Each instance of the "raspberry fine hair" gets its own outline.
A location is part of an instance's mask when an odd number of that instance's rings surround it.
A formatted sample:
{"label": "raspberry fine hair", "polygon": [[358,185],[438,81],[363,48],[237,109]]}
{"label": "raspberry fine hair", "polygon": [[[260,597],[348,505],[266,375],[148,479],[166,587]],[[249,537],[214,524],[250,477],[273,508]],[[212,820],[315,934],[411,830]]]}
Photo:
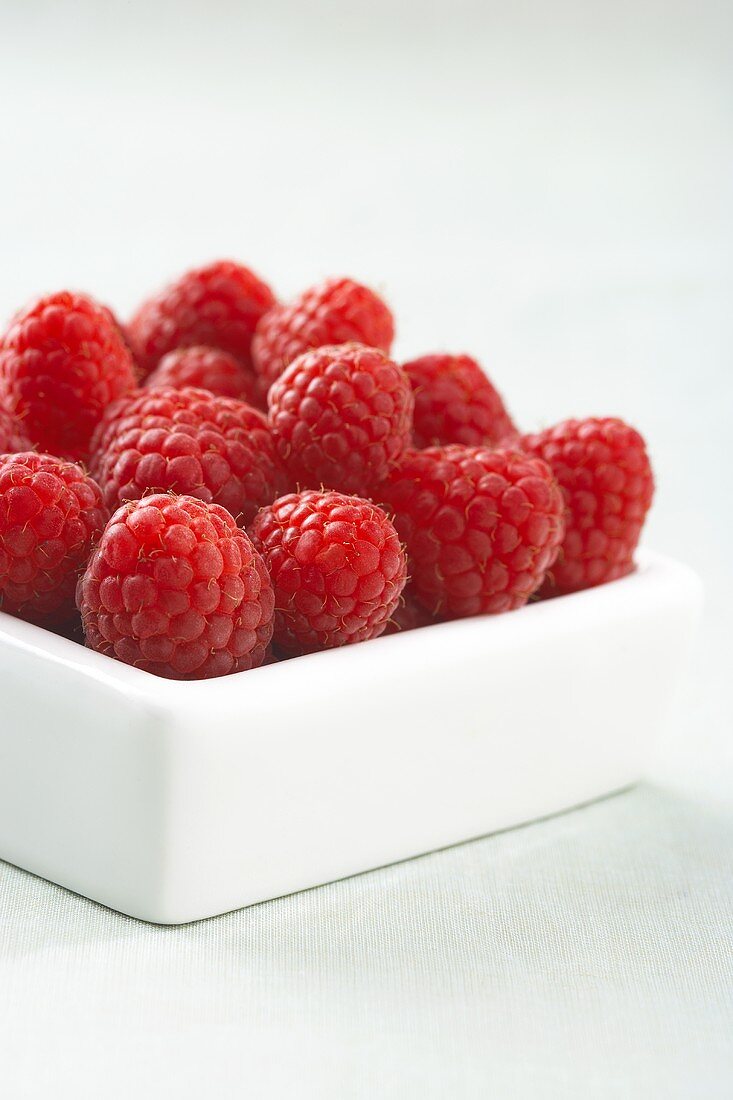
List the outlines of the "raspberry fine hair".
{"label": "raspberry fine hair", "polygon": [[562,494],[546,462],[519,451],[452,446],[408,452],[375,495],[394,514],[396,527],[407,548],[412,591],[427,610],[438,618],[456,618],[483,613],[497,613],[519,608],[537,591],[555,560],[564,531]]}
{"label": "raspberry fine hair", "polygon": [[112,402],[135,387],[135,370],[131,354],[110,311],[86,295],[65,291],[39,299],[16,314],[0,343],[0,401],[22,421],[24,432],[36,449],[74,460],[85,460],[88,456],[90,439],[105,410]]}
{"label": "raspberry fine hair", "polygon": [[113,404],[94,436],[90,468],[101,487],[109,508],[156,492],[175,492],[222,505],[243,525],[252,519],[258,508],[289,489],[290,485],[275,448],[275,444],[263,414],[243,403],[198,389],[143,389]]}
{"label": "raspberry fine hair", "polygon": [[102,532],[109,515],[98,486],[79,465],[48,455],[27,452],[0,455],[0,609],[30,621],[51,626],[64,621],[74,611],[74,596],[77,580]]}
{"label": "raspberry fine hair", "polygon": [[542,432],[522,437],[520,446],[547,461],[562,490],[565,503],[565,534],[559,555],[544,588],[547,595],[571,592],[615,580],[633,570],[633,557],[654,492],[653,474],[643,438],[636,430],[618,418],[589,418],[584,420],[568,420]]}
{"label": "raspberry fine hair", "polygon": [[475,359],[465,355],[431,354],[406,362],[403,366],[413,389],[415,401],[413,435],[414,447],[421,448],[437,445],[457,444],[470,446],[497,445],[516,435],[516,429],[501,397]]}
{"label": "raspberry fine hair", "polygon": [[355,643],[379,636],[386,628],[400,598],[407,576],[406,558],[393,524],[382,510],[369,501],[333,492],[308,491],[286,496],[260,511],[250,529],[255,544],[261,551],[273,579],[276,601],[274,642],[287,653],[298,654]]}
{"label": "raspberry fine hair", "polygon": [[193,346],[175,349],[164,356],[143,383],[146,388],[169,387],[179,389],[189,387],[205,389],[215,395],[234,398],[251,404],[258,400],[254,375],[232,355],[219,349],[203,346]]}
{"label": "raspberry fine hair", "polygon": [[23,428],[22,422],[0,405],[0,454],[24,452],[32,450],[32,443]]}
{"label": "raspberry fine hair", "polygon": [[269,286],[246,266],[224,259],[189,271],[147,299],[139,308],[126,327],[127,335],[141,373],[144,377],[155,367],[164,355],[174,349],[194,345],[202,345],[222,350],[235,356],[245,368],[251,368],[251,343],[258,320],[275,304],[275,297]]}
{"label": "raspberry fine hair", "polygon": [[88,646],[125,663],[171,679],[209,678],[251,669],[263,663],[272,636],[274,595],[267,569],[249,539],[224,508],[189,497],[158,494],[124,505],[113,514],[77,588],[77,601]]}
{"label": "raspberry fine hair", "polygon": [[324,487],[365,495],[382,480],[409,445],[412,424],[413,398],[408,379],[400,367],[379,350],[354,343],[319,348],[298,357],[271,387],[268,396],[269,420],[280,456],[294,481],[304,488]]}
{"label": "raspberry fine hair", "polygon": [[386,303],[371,289],[349,278],[333,278],[308,289],[289,303],[276,306],[263,316],[258,324],[252,344],[253,361],[264,393],[295,358],[307,351],[321,346],[357,342],[389,353],[394,336],[394,320]]}

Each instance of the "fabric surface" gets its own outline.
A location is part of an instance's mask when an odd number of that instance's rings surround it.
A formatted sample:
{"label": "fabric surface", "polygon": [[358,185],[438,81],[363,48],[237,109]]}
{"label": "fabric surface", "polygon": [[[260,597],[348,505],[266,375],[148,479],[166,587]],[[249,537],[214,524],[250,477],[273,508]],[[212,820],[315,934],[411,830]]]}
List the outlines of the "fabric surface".
{"label": "fabric surface", "polygon": [[119,915],[5,864],[0,865],[0,1065],[14,1097],[234,1096],[326,1098],[505,1098],[729,1097],[733,1078],[733,822],[729,816],[656,787],[643,786],[553,819],[179,929],[151,926]]}

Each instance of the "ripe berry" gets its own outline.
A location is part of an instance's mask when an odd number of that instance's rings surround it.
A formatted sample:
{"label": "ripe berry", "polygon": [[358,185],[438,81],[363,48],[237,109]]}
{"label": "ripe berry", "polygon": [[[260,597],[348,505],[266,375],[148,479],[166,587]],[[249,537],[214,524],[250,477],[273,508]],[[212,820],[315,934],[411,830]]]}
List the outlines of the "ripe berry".
{"label": "ripe berry", "polygon": [[176,348],[197,345],[218,348],[233,355],[248,369],[251,365],[250,351],[253,333],[260,317],[275,304],[272,290],[249,269],[231,261],[218,261],[187,273],[144,302],[127,326],[128,337],[142,374],[148,374],[166,353]]}
{"label": "ripe berry", "polygon": [[8,408],[23,420],[24,431],[39,450],[75,459],[87,458],[90,437],[107,406],[135,386],[134,366],[131,355],[109,311],[85,295],[67,292],[61,292],[38,300],[16,315],[0,344],[0,397]]}
{"label": "ripe berry", "polygon": [[170,387],[176,389],[192,387],[206,390],[215,395],[238,399],[252,404],[258,397],[253,374],[231,355],[218,349],[200,346],[175,349],[164,356],[142,384],[147,388]]}
{"label": "ripe berry", "polygon": [[32,445],[22,426],[22,422],[0,405],[0,454],[6,454],[32,450]]}
{"label": "ripe berry", "polygon": [[150,672],[173,679],[209,678],[254,668],[263,662],[272,635],[273,591],[265,565],[249,539],[224,508],[185,496],[157,495],[124,505],[114,513],[78,585],[77,596],[88,647]]}
{"label": "ripe berry", "polygon": [[306,351],[326,345],[333,345],[354,341],[389,352],[394,336],[394,324],[391,312],[384,302],[370,289],[347,278],[334,278],[308,289],[290,303],[275,306],[259,321],[252,345],[253,360],[264,393],[293,360]]}
{"label": "ripe berry", "polygon": [[430,613],[443,619],[506,611],[522,606],[538,588],[557,555],[563,532],[563,498],[546,463],[518,451],[451,446],[408,452],[375,495],[393,512],[396,529],[406,544],[410,566],[411,586],[419,600]]}
{"label": "ripe berry", "polygon": [[276,601],[274,642],[289,654],[299,654],[363,641],[381,635],[396,607],[406,579],[406,559],[394,526],[380,508],[367,501],[337,493],[310,492],[287,495],[259,512],[251,529],[253,540],[262,553],[272,577]]}
{"label": "ripe berry", "polygon": [[95,434],[90,469],[98,480],[110,508],[152,493],[175,492],[222,505],[244,524],[249,523],[260,506],[270,502],[289,488],[289,482],[276,453],[275,445],[264,416],[241,401],[215,396],[201,389],[144,389],[113,404]]}
{"label": "ripe berry", "polygon": [[0,456],[0,608],[25,620],[51,625],[63,622],[73,613],[75,588],[80,571],[85,567],[93,546],[101,534],[109,515],[97,485],[79,466],[48,455],[27,452]]}
{"label": "ripe berry", "polygon": [[517,431],[499,395],[477,362],[467,355],[434,354],[421,357],[402,364],[413,388],[415,400],[413,439],[415,447],[423,448],[435,445],[459,444],[468,446],[497,445]]}
{"label": "ripe berry", "polygon": [[633,557],[654,492],[653,474],[642,436],[633,428],[616,418],[591,418],[583,420],[568,420],[542,432],[524,436],[518,442],[525,450],[545,459],[563,491],[566,509],[566,531],[558,558],[543,588],[543,595],[574,591],[617,579],[633,570]]}
{"label": "ripe berry", "polygon": [[352,343],[322,347],[299,356],[272,386],[268,395],[269,419],[280,455],[291,475],[301,486],[313,488],[323,486],[351,493],[368,494],[371,487],[382,480],[409,444],[412,421],[413,400],[409,382],[401,368],[379,350]]}

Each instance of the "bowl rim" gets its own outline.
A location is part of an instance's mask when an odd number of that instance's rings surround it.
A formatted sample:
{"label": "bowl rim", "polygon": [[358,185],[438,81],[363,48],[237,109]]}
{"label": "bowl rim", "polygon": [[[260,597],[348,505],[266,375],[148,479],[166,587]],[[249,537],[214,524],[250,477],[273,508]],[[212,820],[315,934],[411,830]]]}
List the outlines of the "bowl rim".
{"label": "bowl rim", "polygon": [[633,599],[633,590],[646,583],[651,575],[660,575],[662,581],[670,571],[683,570],[700,583],[690,567],[646,549],[638,551],[635,569],[628,575],[612,582],[545,600],[531,602],[514,612],[497,615],[483,615],[437,623],[372,639],[357,646],[346,646],[314,653],[217,678],[185,680],[167,679],[96,652],[73,640],[0,611],[0,645],[11,646],[37,655],[39,660],[72,670],[118,691],[160,701],[207,695],[210,701],[234,689],[240,691],[245,681],[254,687],[253,675],[261,686],[264,677],[291,676],[295,679],[295,670],[307,671],[308,676],[326,674],[331,663],[331,675],[338,675],[339,661],[344,672],[355,651],[365,644],[376,658],[378,645],[381,654],[397,661],[401,646],[416,647],[430,638],[431,650],[437,641],[448,648],[458,636],[478,632],[492,636],[495,643],[502,634],[516,643],[516,630],[532,629],[530,623],[556,619],[559,626],[573,615],[596,605],[600,614],[621,600]]}

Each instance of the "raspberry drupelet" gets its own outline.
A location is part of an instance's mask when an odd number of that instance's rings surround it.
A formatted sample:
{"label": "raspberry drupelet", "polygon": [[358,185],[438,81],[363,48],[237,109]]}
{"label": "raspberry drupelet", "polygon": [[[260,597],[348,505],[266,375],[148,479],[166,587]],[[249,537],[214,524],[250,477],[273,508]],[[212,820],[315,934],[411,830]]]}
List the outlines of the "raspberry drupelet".
{"label": "raspberry drupelet", "polygon": [[165,354],[176,348],[194,345],[203,345],[220,349],[234,355],[246,369],[251,368],[251,342],[258,321],[276,302],[270,287],[249,269],[233,261],[223,260],[189,271],[143,303],[126,327],[128,338],[142,375],[148,374]]}
{"label": "raspberry drupelet", "polygon": [[413,399],[409,381],[400,367],[379,350],[352,343],[335,346],[325,346],[299,356],[272,386],[268,394],[269,420],[280,455],[292,478],[303,488],[324,487],[367,496],[372,487],[383,479],[409,444],[412,424]]}
{"label": "raspberry drupelet", "polygon": [[174,349],[165,355],[143,383],[146,388],[172,387],[178,389],[189,387],[204,389],[216,395],[239,399],[251,404],[258,400],[254,377],[235,357],[219,349],[201,346]]}
{"label": "raspberry drupelet", "polygon": [[32,450],[31,441],[23,429],[22,422],[0,405],[0,454],[18,453]]}
{"label": "raspberry drupelet", "polygon": [[242,402],[215,396],[201,389],[142,389],[112,405],[95,434],[90,469],[99,483],[110,508],[153,492],[177,492],[222,505],[244,525],[253,518],[258,508],[286,492],[291,485],[278,457],[272,436],[263,414]]}
{"label": "raspberry drupelet", "polygon": [[88,647],[155,674],[172,679],[210,678],[258,667],[264,660],[272,635],[274,595],[267,569],[249,539],[224,508],[186,496],[156,495],[120,507],[111,519],[78,585],[77,598]]}
{"label": "raspberry drupelet", "polygon": [[566,510],[566,530],[558,558],[542,589],[542,596],[575,591],[617,579],[632,571],[634,554],[654,492],[653,473],[643,438],[636,430],[618,418],[589,418],[582,420],[568,420],[539,433],[523,436],[518,443],[528,452],[540,457],[548,463],[563,492]]}
{"label": "raspberry drupelet", "polygon": [[24,433],[39,450],[75,460],[85,460],[88,455],[90,438],[99,420],[110,403],[136,386],[132,356],[109,310],[85,295],[63,291],[40,299],[17,314],[0,342],[0,398],[6,407],[23,421]]}
{"label": "raspberry drupelet", "polygon": [[412,386],[415,398],[413,438],[416,448],[450,444],[496,446],[516,434],[516,428],[504,405],[501,397],[477,362],[468,355],[432,354],[402,364]]}
{"label": "raspberry drupelet", "polygon": [[355,643],[376,637],[384,631],[398,603],[407,575],[406,558],[394,527],[385,513],[371,502],[338,493],[313,491],[287,495],[259,512],[251,528],[253,541],[264,557],[273,580],[276,602],[274,642],[286,653],[299,654]]}
{"label": "raspberry drupelet", "polygon": [[48,455],[27,452],[0,455],[0,609],[21,618],[47,626],[61,624],[73,614],[76,583],[109,516],[99,488],[80,466]]}
{"label": "raspberry drupelet", "polygon": [[252,345],[253,361],[264,393],[294,359],[306,351],[326,345],[357,342],[389,352],[394,336],[394,322],[390,310],[380,297],[367,287],[348,278],[332,278],[305,291],[290,303],[274,306],[258,323]]}
{"label": "raspberry drupelet", "polygon": [[412,591],[431,615],[443,619],[502,612],[521,607],[541,585],[558,552],[563,533],[563,497],[548,466],[542,460],[518,451],[453,446],[408,452],[373,498],[385,503],[407,548]]}

